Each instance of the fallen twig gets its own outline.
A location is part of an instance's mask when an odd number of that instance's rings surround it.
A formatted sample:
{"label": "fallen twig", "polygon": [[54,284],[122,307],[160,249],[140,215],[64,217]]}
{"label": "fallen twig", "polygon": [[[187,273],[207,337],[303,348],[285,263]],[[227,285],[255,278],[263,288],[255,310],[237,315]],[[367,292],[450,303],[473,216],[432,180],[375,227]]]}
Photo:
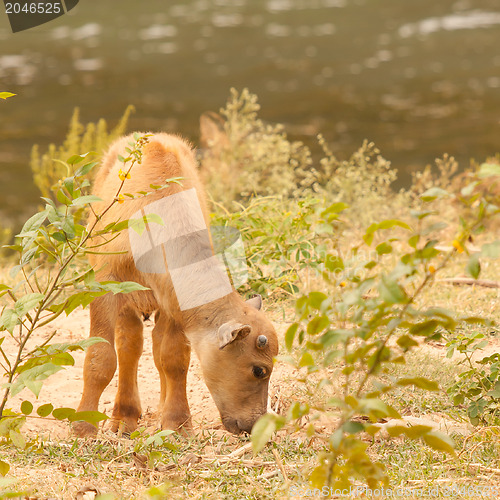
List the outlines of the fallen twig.
{"label": "fallen twig", "polygon": [[243,455],[248,451],[252,450],[252,443],[248,443],[243,446],[235,450],[226,456],[232,458],[237,458]]}
{"label": "fallen twig", "polygon": [[272,452],[275,458],[277,464],[283,476],[284,481],[286,486],[287,484],[288,486],[288,477],[282,461],[276,449],[273,449]]}
{"label": "fallen twig", "polygon": [[471,278],[461,277],[455,277],[451,278],[444,278],[437,281],[444,282],[456,285],[474,285],[491,288],[500,288],[500,282],[485,279],[479,280]]}
{"label": "fallen twig", "polygon": [[256,479],[259,480],[265,479],[269,479],[278,475],[280,471],[277,468],[276,470],[265,473],[258,476],[257,477]]}

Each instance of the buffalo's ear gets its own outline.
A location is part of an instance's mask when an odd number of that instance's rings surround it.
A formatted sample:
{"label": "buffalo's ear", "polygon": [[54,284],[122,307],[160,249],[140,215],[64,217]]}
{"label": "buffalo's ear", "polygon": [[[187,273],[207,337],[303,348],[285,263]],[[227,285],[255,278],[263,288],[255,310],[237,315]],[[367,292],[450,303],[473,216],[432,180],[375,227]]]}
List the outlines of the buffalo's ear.
{"label": "buffalo's ear", "polygon": [[250,333],[251,329],[250,325],[241,324],[234,321],[230,321],[220,326],[217,332],[218,339],[219,343],[219,349],[222,349],[232,342],[238,338],[241,339],[245,337]]}
{"label": "buffalo's ear", "polygon": [[247,300],[246,303],[251,306],[258,310],[260,310],[262,307],[262,299],[261,295],[255,295],[255,296]]}

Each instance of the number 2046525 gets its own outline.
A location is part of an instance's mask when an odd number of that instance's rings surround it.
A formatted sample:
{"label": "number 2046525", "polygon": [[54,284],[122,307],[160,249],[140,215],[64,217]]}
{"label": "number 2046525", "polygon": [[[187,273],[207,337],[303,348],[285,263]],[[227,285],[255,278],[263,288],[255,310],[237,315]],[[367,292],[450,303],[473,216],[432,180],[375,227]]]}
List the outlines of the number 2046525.
{"label": "number 2046525", "polygon": [[24,2],[23,3],[17,2],[6,2],[5,5],[7,14],[60,14],[62,11],[61,3],[39,2]]}

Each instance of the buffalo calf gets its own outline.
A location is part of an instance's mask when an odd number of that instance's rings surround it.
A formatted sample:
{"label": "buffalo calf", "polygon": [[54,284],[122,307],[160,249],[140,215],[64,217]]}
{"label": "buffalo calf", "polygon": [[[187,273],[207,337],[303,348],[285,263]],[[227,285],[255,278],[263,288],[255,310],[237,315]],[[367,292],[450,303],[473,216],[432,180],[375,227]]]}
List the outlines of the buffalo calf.
{"label": "buffalo calf", "polygon": [[[113,205],[99,220],[97,230],[115,221],[130,220],[160,211],[160,222],[151,230],[155,223],[152,217],[145,218],[147,231],[122,231],[117,237],[99,240],[101,254],[93,254],[90,258],[98,280],[134,281],[149,289],[128,294],[105,295],[94,300],[90,306],[90,335],[102,337],[108,341],[95,344],[88,349],[84,365],[84,388],[78,411],[97,410],[101,394],[111,380],[118,365],[118,389],[112,414],[112,428],[116,431],[121,424],[128,431],[135,429],[142,410],[137,383],[137,369],[143,346],[142,314],[155,314],[153,337],[154,361],[160,376],[160,402],[161,426],[165,429],[190,429],[192,424],[186,393],[186,381],[192,345],[199,359],[206,384],[219,410],[224,426],[232,432],[250,431],[256,420],[266,412],[269,378],[273,368],[273,358],[278,352],[277,336],[271,323],[262,312],[260,296],[244,301],[234,289],[214,255],[209,230],[209,220],[205,192],[198,176],[193,149],[178,136],[161,133],[152,135],[143,149],[142,163],[134,165],[121,190],[126,193],[148,192],[148,196],[139,196]],[[104,157],[94,183],[94,194],[104,200],[93,205],[94,213],[102,213],[119,192],[125,167],[118,159],[118,155],[127,156],[125,150],[134,139],[129,135],[116,141]],[[79,436],[95,435],[96,427],[84,422],[74,423],[74,430]],[[181,177],[180,181],[152,192],[150,185],[165,185],[165,180]]]}

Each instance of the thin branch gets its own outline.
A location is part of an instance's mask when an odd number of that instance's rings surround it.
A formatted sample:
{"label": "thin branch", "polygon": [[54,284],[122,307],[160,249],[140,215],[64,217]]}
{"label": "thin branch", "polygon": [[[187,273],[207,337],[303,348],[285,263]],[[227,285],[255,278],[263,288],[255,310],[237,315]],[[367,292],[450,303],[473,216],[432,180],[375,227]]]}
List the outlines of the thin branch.
{"label": "thin branch", "polygon": [[500,282],[491,280],[483,279],[476,279],[464,277],[454,277],[450,278],[444,278],[437,281],[443,282],[455,285],[475,285],[483,287],[492,288],[500,288]]}

